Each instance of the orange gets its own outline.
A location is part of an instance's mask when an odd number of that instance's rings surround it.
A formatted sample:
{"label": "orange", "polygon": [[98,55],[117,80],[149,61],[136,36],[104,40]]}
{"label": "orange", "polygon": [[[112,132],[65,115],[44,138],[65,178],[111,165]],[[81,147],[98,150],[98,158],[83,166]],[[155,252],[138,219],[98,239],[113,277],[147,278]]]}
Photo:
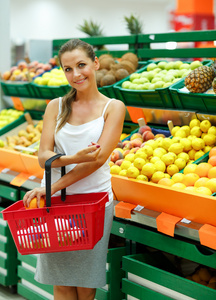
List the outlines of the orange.
{"label": "orange", "polygon": [[172,186],[172,188],[177,189],[185,189],[186,187],[186,185],[182,183],[174,183]]}
{"label": "orange", "polygon": [[187,175],[185,174],[191,173],[195,173],[197,166],[197,165],[192,163],[190,164],[189,164],[184,168],[183,173],[183,174]]}
{"label": "orange", "polygon": [[183,182],[182,181],[185,175],[182,173],[175,173],[172,177],[172,179],[175,183],[179,182]]}
{"label": "orange", "polygon": [[216,147],[215,147],[211,148],[211,150],[209,152],[209,158],[212,156],[216,156]]}
{"label": "orange", "polygon": [[216,178],[216,167],[212,167],[209,171],[207,177],[210,178]]}
{"label": "orange", "polygon": [[214,193],[216,192],[216,178],[212,178],[210,179],[205,183],[205,187],[209,188],[213,194]]}
{"label": "orange", "polygon": [[200,194],[211,196],[212,194],[211,190],[209,188],[205,187],[198,187],[197,189],[196,187],[196,192]]}
{"label": "orange", "polygon": [[[37,198],[35,197],[30,201],[29,206],[30,207],[24,207],[27,209],[33,209],[37,208]],[[40,203],[39,207],[41,208],[45,206],[45,201],[43,197],[41,197],[40,202]]]}
{"label": "orange", "polygon": [[195,172],[198,176],[199,174],[199,177],[207,177],[208,175],[209,170],[213,167],[211,164],[204,162],[199,164],[198,164],[196,169]]}
{"label": "orange", "polygon": [[187,186],[185,189],[185,191],[194,192],[195,194],[196,190],[196,187],[192,186]]}
{"label": "orange", "polygon": [[216,155],[213,155],[209,158],[208,163],[209,163],[213,166],[216,166]]}
{"label": "orange", "polygon": [[163,178],[159,180],[158,184],[160,184],[166,186],[171,186],[175,183],[174,182],[172,179],[168,178]]}
{"label": "orange", "polygon": [[194,187],[201,187],[205,186],[205,183],[210,179],[207,177],[202,177],[200,178],[195,182]]}
{"label": "orange", "polygon": [[182,183],[186,185],[187,186],[194,186],[195,182],[200,178],[196,173],[187,173],[186,175],[185,173],[184,179],[183,177]]}

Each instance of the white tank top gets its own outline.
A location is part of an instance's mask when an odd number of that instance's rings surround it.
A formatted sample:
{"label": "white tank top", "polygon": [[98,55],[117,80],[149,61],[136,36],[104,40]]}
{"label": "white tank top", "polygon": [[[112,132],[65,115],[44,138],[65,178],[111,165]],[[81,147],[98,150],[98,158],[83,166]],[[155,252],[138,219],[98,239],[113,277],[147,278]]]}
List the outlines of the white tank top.
{"label": "white tank top", "polygon": [[[102,133],[104,125],[104,115],[108,105],[114,99],[110,99],[106,104],[103,111],[101,116],[89,122],[77,126],[66,123],[55,135],[55,142],[54,153],[63,153],[66,155],[72,155],[76,153],[80,150],[87,147],[93,142],[97,143]],[[98,169],[93,173],[86,177],[71,185],[66,188],[66,194],[94,193],[95,192],[109,192],[109,201],[107,205],[112,201],[113,201],[113,197],[111,185],[111,177],[109,163],[111,157]],[[51,182],[53,183],[57,181],[61,176],[61,168],[51,168]],[[76,165],[75,163],[70,165],[66,166],[66,173],[73,169]],[[58,116],[61,112],[62,102],[62,98],[59,98],[59,111]],[[41,182],[41,186],[45,186],[45,173]],[[59,190],[54,196],[61,195]]]}

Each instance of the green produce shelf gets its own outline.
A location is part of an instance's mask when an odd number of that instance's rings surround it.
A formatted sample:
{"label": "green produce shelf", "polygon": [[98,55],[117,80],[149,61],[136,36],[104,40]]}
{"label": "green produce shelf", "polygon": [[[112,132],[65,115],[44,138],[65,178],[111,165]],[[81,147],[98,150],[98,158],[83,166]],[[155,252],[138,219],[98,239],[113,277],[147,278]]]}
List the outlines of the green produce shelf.
{"label": "green produce shelf", "polygon": [[6,133],[16,127],[25,122],[26,120],[24,116],[25,115],[21,115],[19,118],[8,124],[0,129],[0,136]]}
{"label": "green produce shelf", "polygon": [[28,97],[32,98],[36,97],[36,96],[35,92],[30,83],[31,82],[11,81],[2,81],[2,80],[0,81],[2,89],[5,95],[9,96],[20,97]]}
{"label": "green produce shelf", "polygon": [[32,82],[31,81],[31,85],[35,93],[36,97],[36,98],[45,99],[50,99],[50,100],[58,97],[62,97],[67,93],[68,93],[71,88],[69,85],[53,86],[48,86],[38,85]]}

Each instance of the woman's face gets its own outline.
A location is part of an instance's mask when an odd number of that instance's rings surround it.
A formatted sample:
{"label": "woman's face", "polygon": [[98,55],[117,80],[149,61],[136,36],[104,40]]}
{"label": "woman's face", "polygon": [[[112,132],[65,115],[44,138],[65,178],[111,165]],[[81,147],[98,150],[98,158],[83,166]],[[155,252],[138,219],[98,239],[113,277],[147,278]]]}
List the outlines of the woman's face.
{"label": "woman's face", "polygon": [[92,82],[96,82],[95,77],[95,72],[99,67],[99,63],[97,58],[96,57],[94,62],[87,56],[85,51],[80,49],[74,49],[76,50],[65,52],[61,57],[61,62],[63,70],[68,81],[70,85],[76,89],[77,91],[81,91],[89,87]]}

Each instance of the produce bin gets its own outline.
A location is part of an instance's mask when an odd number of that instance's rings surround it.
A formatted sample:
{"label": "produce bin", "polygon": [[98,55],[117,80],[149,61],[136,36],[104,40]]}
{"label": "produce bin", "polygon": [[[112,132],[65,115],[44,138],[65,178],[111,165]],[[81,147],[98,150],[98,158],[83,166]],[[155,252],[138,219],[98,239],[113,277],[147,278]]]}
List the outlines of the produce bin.
{"label": "produce bin", "polygon": [[0,82],[4,93],[6,96],[23,97],[28,97],[32,98],[36,97],[35,91],[30,83],[31,82],[22,82],[16,81],[18,82],[12,81],[3,81],[1,80]]}
{"label": "produce bin", "polygon": [[62,97],[67,93],[68,93],[71,88],[69,85],[53,86],[45,86],[36,84],[32,82],[31,81],[31,86],[34,91],[36,98],[45,99],[50,99],[50,100],[58,97]]}
{"label": "produce bin", "polygon": [[17,126],[18,126],[24,122],[26,121],[24,115],[22,115],[17,118],[17,119],[10,123],[0,129],[0,136],[6,133],[11,130]]}
{"label": "produce bin", "polygon": [[184,80],[181,81],[176,83],[170,87],[170,91],[175,107],[182,110],[193,110],[197,112],[206,113],[216,113],[216,94],[200,93],[192,93],[188,91],[185,87]]}
{"label": "produce bin", "polygon": [[185,278],[176,274],[169,270],[169,263],[165,264],[163,263],[168,261],[162,257],[160,253],[159,257],[157,252],[153,254],[146,253],[131,255],[123,257],[123,269],[127,275],[122,281],[122,290],[126,295],[130,295],[136,299],[174,299],[178,300],[185,299],[191,300],[194,299],[198,300],[209,299],[215,299],[216,295],[216,291],[208,287]]}

